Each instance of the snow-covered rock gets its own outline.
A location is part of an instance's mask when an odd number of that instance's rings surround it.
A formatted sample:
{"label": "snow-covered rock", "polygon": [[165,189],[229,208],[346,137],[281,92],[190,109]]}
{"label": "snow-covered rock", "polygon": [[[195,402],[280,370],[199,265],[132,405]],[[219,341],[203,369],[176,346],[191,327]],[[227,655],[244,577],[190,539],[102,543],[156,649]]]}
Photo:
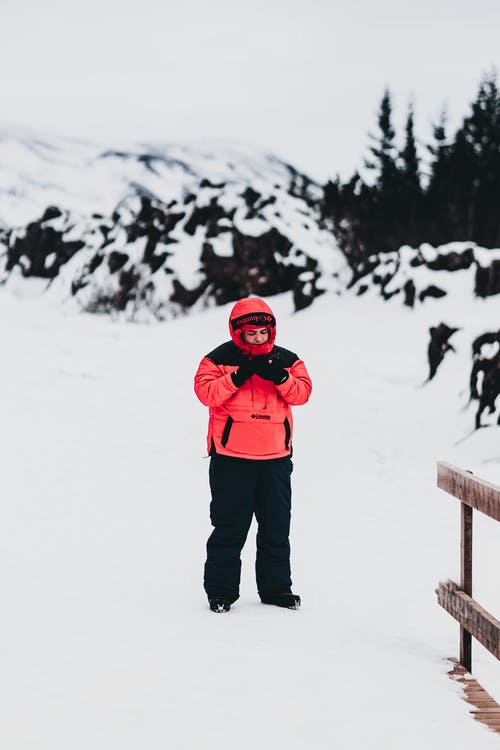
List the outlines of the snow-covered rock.
{"label": "snow-covered rock", "polygon": [[398,295],[403,303],[410,307],[424,302],[429,298],[437,298],[450,295],[458,299],[477,297],[483,298],[500,293],[500,249],[490,249],[482,248],[470,242],[452,242],[436,248],[425,243],[418,248],[404,246],[396,252],[384,253],[369,258],[365,268],[353,279],[352,286],[355,293],[359,295],[367,293],[378,294],[386,300]]}
{"label": "snow-covered rock", "polygon": [[43,278],[65,298],[71,297],[85,310],[99,312],[121,311],[129,319],[168,318],[191,308],[227,302],[252,293],[265,296],[291,290],[296,310],[304,308],[325,290],[341,291],[351,274],[332,234],[321,225],[319,207],[322,190],[307,177],[275,157],[247,147],[208,143],[190,147],[179,145],[144,145],[128,150],[111,150],[66,140],[50,141],[25,135],[16,137],[4,133],[0,138],[0,191],[3,188],[0,281],[8,285],[13,274]]}

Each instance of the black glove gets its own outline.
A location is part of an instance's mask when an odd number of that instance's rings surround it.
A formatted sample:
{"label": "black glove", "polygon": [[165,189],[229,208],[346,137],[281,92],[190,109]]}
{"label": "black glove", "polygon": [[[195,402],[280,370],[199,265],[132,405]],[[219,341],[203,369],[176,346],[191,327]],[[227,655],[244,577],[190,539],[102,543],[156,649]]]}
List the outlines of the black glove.
{"label": "black glove", "polygon": [[289,374],[287,370],[282,367],[279,356],[273,356],[269,356],[259,357],[259,361],[258,365],[257,374],[265,380],[271,381],[276,385],[281,385],[289,378]]}
{"label": "black glove", "polygon": [[239,388],[256,372],[257,365],[256,358],[251,359],[245,359],[238,369],[232,373],[231,372],[231,377],[235,386]]}

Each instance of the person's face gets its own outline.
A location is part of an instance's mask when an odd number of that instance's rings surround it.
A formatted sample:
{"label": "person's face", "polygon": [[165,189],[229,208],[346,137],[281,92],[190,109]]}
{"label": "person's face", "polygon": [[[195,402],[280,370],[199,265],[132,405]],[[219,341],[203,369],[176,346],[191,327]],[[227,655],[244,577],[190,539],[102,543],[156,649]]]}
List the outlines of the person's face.
{"label": "person's face", "polygon": [[267,342],[269,338],[269,334],[268,330],[265,326],[264,328],[255,328],[249,329],[242,331],[242,338],[244,342],[252,345],[258,345],[263,344]]}

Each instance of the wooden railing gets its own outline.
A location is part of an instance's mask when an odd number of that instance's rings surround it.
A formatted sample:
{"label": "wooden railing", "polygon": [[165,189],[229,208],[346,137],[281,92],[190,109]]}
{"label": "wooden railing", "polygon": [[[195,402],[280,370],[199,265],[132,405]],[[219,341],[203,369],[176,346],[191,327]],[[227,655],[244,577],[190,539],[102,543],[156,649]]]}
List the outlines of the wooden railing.
{"label": "wooden railing", "polygon": [[500,522],[500,488],[474,476],[471,472],[462,470],[444,462],[437,462],[437,485],[441,488],[461,501],[461,578],[460,585],[450,580],[440,583],[436,591],[439,604],[460,623],[460,662],[470,673],[472,669],[472,636],[476,639],[500,661],[500,622],[477,603],[472,597],[472,553],[473,531],[473,508]]}

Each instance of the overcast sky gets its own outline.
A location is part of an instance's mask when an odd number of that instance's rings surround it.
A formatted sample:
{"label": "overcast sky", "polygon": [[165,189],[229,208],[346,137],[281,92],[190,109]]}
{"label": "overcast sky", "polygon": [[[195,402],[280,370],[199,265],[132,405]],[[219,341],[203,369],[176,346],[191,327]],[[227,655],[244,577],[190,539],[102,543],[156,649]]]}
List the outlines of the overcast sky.
{"label": "overcast sky", "polygon": [[368,131],[374,130],[379,102],[386,85],[393,93],[397,122],[402,123],[410,97],[415,100],[417,133],[424,142],[443,105],[447,105],[452,126],[465,114],[483,73],[500,64],[500,0],[249,0],[140,0],[1,0],[0,53],[0,121],[117,144],[132,140],[188,141],[204,137],[243,140],[275,153],[321,181],[338,173],[347,178],[361,164],[368,145]]}

